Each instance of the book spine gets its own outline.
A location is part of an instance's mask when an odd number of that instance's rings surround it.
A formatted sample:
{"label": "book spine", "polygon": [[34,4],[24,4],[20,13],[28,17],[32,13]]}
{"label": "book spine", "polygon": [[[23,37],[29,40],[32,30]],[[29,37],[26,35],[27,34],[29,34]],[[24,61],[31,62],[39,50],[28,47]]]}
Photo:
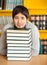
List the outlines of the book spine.
{"label": "book spine", "polygon": [[31,45],[30,47],[7,47],[7,49],[19,50],[27,50],[31,49]]}
{"label": "book spine", "polygon": [[7,40],[7,43],[19,43],[23,44],[24,43],[29,44],[31,42],[31,38],[29,41],[24,41],[20,40],[22,41],[14,40],[16,41],[12,40]]}
{"label": "book spine", "polygon": [[10,57],[6,59],[9,60],[19,60],[24,61],[28,61],[32,58],[31,57],[27,58],[17,58],[11,57],[13,58]]}
{"label": "book spine", "polygon": [[23,37],[27,36],[31,36],[31,33],[27,34],[23,34],[11,33],[7,33],[7,36],[25,36]]}
{"label": "book spine", "polygon": [[24,47],[28,46],[27,47],[32,45],[32,41],[30,44],[18,44],[12,43],[8,43],[7,46],[26,46]]}
{"label": "book spine", "polygon": [[10,53],[14,54],[17,53],[17,54],[21,53],[25,54],[23,53],[29,53],[27,54],[31,53],[31,50],[25,51],[21,51],[17,50],[19,51],[7,50],[7,54],[12,54]]}
{"label": "book spine", "polygon": [[8,56],[13,57],[30,57],[31,56],[31,52],[30,54],[18,54],[14,53],[16,54],[7,54],[7,57],[10,57]]}
{"label": "book spine", "polygon": [[27,41],[31,39],[31,35],[30,37],[21,37],[23,38],[19,37],[21,38],[17,37],[13,37],[7,36],[7,40],[16,40],[14,39],[19,40],[27,40]]}

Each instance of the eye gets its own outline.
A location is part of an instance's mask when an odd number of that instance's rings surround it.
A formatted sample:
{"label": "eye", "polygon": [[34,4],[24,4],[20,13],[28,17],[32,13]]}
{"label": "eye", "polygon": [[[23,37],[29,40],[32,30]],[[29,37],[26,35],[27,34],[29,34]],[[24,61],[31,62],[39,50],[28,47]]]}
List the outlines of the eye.
{"label": "eye", "polygon": [[15,16],[15,19],[18,19],[18,16]]}
{"label": "eye", "polygon": [[21,17],[21,19],[24,19],[24,17]]}

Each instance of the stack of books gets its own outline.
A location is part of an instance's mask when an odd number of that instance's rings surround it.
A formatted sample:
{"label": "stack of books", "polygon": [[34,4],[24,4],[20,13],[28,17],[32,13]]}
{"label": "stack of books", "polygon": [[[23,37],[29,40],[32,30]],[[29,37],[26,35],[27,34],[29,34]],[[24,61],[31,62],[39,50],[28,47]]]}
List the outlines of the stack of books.
{"label": "stack of books", "polygon": [[31,47],[32,43],[31,36],[31,30],[29,29],[19,29],[17,30],[13,29],[9,29],[6,31],[7,35],[7,59],[10,60],[30,60],[31,58]]}

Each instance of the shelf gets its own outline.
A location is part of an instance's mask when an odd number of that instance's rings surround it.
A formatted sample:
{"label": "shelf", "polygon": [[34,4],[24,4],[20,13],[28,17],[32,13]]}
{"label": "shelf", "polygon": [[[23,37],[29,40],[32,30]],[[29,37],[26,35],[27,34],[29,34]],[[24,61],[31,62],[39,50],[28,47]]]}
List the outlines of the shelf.
{"label": "shelf", "polygon": [[12,16],[12,10],[0,10],[0,16]]}
{"label": "shelf", "polygon": [[47,39],[47,30],[39,30],[40,34],[40,38],[41,40],[44,39],[44,40]]}
{"label": "shelf", "polygon": [[[29,9],[29,14],[32,15],[47,15],[47,9]],[[12,10],[0,10],[0,16],[12,16]]]}
{"label": "shelf", "polygon": [[47,15],[47,9],[29,9],[29,14],[32,15]]}
{"label": "shelf", "polygon": [[[12,10],[0,10],[0,16],[12,16]],[[39,30],[40,34],[40,39],[47,39],[47,30]],[[0,33],[1,35],[1,31]],[[32,13],[33,13],[33,12],[32,11]],[[42,14],[41,13],[41,15],[42,15]]]}

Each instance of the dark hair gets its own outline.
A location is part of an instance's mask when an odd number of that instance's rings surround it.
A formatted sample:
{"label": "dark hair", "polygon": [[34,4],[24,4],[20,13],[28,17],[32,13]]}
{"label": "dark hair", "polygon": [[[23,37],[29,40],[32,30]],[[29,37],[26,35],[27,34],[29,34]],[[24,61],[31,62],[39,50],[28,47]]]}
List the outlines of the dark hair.
{"label": "dark hair", "polygon": [[14,16],[18,14],[19,13],[21,13],[26,16],[27,19],[29,16],[29,12],[27,8],[22,5],[18,5],[13,9],[12,13],[12,17],[14,20]]}

